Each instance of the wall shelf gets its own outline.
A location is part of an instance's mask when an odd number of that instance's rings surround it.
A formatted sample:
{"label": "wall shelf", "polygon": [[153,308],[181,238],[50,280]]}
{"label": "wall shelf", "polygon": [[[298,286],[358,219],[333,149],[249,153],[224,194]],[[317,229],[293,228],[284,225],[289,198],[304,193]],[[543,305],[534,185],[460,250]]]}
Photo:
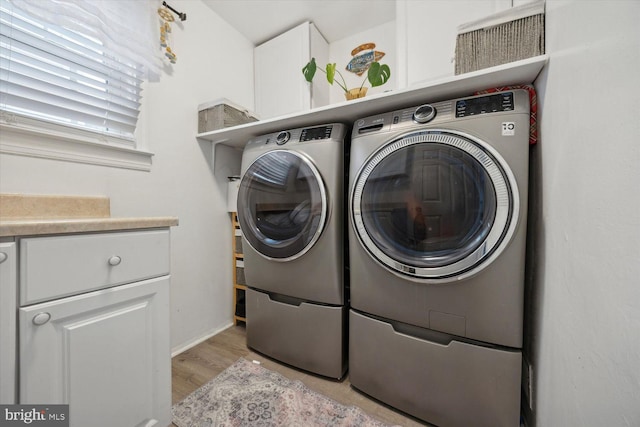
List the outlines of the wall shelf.
{"label": "wall shelf", "polygon": [[233,264],[233,301],[232,306],[234,322],[237,326],[239,322],[246,322],[246,312],[245,297],[247,288],[244,277],[244,258],[242,250],[242,234],[236,212],[231,212],[232,226],[232,242]]}
{"label": "wall shelf", "polygon": [[453,98],[471,95],[475,91],[503,86],[532,83],[536,78],[548,60],[547,54],[481,70],[449,77],[406,88],[368,96],[360,99],[338,103],[302,112],[268,119],[241,125],[198,134],[197,138],[217,144],[221,144],[242,149],[251,138],[268,133],[291,128],[316,125],[333,122],[339,122],[349,124],[360,118],[427,102],[431,103]]}

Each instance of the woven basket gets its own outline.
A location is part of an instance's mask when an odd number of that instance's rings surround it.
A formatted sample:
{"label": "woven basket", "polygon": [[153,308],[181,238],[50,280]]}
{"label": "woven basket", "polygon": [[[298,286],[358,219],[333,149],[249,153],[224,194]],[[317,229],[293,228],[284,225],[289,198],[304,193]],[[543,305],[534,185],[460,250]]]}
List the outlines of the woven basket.
{"label": "woven basket", "polygon": [[220,99],[208,103],[199,105],[198,110],[198,133],[202,133],[243,124],[259,120],[255,115],[242,107],[235,104],[226,99]]}
{"label": "woven basket", "polygon": [[461,74],[545,54],[544,35],[544,2],[534,2],[510,9],[483,19],[459,26],[456,42],[455,63],[455,74]]}

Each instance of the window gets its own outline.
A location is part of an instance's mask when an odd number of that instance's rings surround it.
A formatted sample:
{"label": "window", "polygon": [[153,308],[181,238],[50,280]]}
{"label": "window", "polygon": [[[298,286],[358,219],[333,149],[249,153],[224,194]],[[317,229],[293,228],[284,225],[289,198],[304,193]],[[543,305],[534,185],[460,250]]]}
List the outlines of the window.
{"label": "window", "polygon": [[[121,153],[137,151],[134,135],[139,115],[144,66],[110,49],[97,39],[80,31],[68,29],[31,16],[14,6],[7,0],[0,0],[0,120],[3,130],[30,129],[45,135],[72,135],[64,143],[81,141],[114,148]],[[6,143],[3,152],[7,152]],[[87,157],[96,158],[92,154]]]}

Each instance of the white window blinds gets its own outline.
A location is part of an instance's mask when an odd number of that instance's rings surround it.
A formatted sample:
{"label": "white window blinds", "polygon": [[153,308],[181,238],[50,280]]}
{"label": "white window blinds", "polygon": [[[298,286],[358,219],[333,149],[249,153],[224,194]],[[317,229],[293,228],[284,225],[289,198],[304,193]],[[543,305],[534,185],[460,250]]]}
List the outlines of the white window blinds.
{"label": "white window blinds", "polygon": [[4,112],[93,131],[132,142],[140,107],[143,66],[105,47],[103,43],[76,30],[70,30],[29,16],[6,0],[0,0],[0,107]]}

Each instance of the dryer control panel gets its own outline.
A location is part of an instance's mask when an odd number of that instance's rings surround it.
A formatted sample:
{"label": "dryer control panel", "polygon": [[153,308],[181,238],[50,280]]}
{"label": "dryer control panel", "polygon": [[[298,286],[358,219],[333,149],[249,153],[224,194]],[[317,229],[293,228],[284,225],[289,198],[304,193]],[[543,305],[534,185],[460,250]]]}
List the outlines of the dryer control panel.
{"label": "dryer control panel", "polygon": [[306,128],[302,130],[300,137],[301,142],[313,140],[324,139],[328,139],[330,138],[333,126],[331,125],[322,126],[311,128]]}
{"label": "dryer control panel", "polygon": [[312,143],[326,141],[344,141],[347,128],[344,124],[336,123],[330,123],[316,126],[283,130],[255,137],[247,142],[245,149],[261,148],[268,149],[275,149],[277,148],[288,149],[300,143]]}

